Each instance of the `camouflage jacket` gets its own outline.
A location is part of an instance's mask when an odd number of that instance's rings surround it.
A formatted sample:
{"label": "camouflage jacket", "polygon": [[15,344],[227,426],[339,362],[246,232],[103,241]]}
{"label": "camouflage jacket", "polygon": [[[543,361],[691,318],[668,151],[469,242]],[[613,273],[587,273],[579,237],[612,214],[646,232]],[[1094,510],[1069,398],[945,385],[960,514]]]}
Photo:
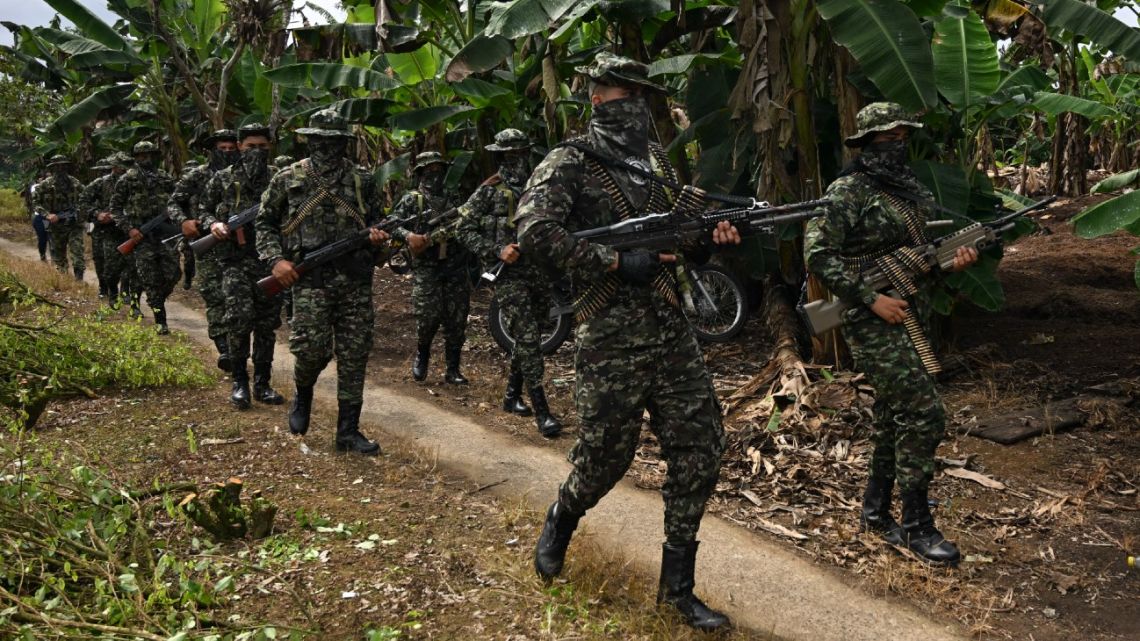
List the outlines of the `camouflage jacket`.
{"label": "camouflage jacket", "polygon": [[[825,214],[808,222],[805,234],[804,253],[805,262],[810,272],[817,276],[832,293],[843,301],[857,304],[848,314],[869,316],[869,307],[879,294],[862,282],[859,260],[879,256],[905,245],[910,246],[914,244],[899,206],[899,199],[881,190],[866,175],[854,173],[840,177],[829,186],[825,195]],[[924,225],[929,214],[923,207],[913,207],[919,222]],[[918,196],[931,200],[930,192],[916,183],[912,189]]]}
{"label": "camouflage jacket", "polygon": [[[454,238],[479,258],[485,268],[490,268],[498,262],[502,249],[508,245],[517,242],[517,232],[513,218],[516,211],[519,195],[496,175],[483,183],[459,209],[460,217],[454,228]],[[525,257],[520,257],[515,266],[529,262]]]}
{"label": "camouflage jacket", "polygon": [[[207,184],[205,192],[199,199],[197,217],[200,222],[202,233],[206,233],[215,222],[225,223],[229,218],[247,208],[259,203],[262,195],[268,186],[268,179],[262,184],[255,184],[246,174],[240,163],[214,173]],[[243,226],[240,238],[235,230],[231,230],[231,240],[216,246],[214,250],[221,259],[233,258],[244,255],[256,258],[255,230],[253,222]]]}
{"label": "camouflage jacket", "polygon": [[[148,171],[138,167],[132,167],[116,182],[111,201],[111,212],[116,225],[125,232],[138,227],[157,216],[167,213],[167,203],[175,182],[171,176],[162,170]],[[156,243],[162,239],[153,234],[147,239]]]}
{"label": "camouflage jacket", "polygon": [[208,164],[193,169],[178,181],[167,202],[167,208],[171,221],[180,225],[187,220],[194,219],[199,213],[199,201],[206,192],[207,186],[211,178],[216,173]]}
{"label": "camouflage jacket", "polygon": [[[355,234],[365,227],[379,222],[383,214],[381,197],[376,187],[372,174],[345,159],[337,178],[327,185],[333,197],[320,197],[321,182],[309,171],[307,158],[275,173],[261,197],[261,208],[255,221],[256,245],[260,258],[272,264],[283,258],[295,263],[303,260],[306,253]],[[358,266],[361,277],[371,277],[371,264]],[[362,253],[352,260],[365,260]]]}
{"label": "camouflage jacket", "polygon": [[447,195],[436,195],[424,193],[416,188],[405,193],[391,210],[389,219],[411,219],[411,222],[402,225],[393,231],[392,236],[399,241],[406,241],[407,236],[414,233],[429,235],[431,246],[414,259],[419,262],[445,260],[462,252],[462,247],[457,247],[458,251],[452,251],[446,247],[446,241],[454,236],[454,224],[434,227],[429,226],[429,221],[455,206],[454,200]]}
{"label": "camouflage jacket", "polygon": [[59,181],[55,175],[50,175],[37,184],[34,194],[33,203],[36,211],[42,215],[59,214],[68,211],[73,211],[77,214],[74,222],[65,223],[61,222],[56,224],[74,224],[83,223],[87,220],[80,208],[80,199],[83,189],[82,183],[76,178],[68,175],[66,181]]}
{"label": "camouflage jacket", "polygon": [[85,220],[94,223],[94,230],[98,232],[102,229],[113,228],[114,223],[100,224],[96,219],[96,215],[101,212],[109,212],[115,184],[118,177],[113,172],[99,177],[90,182],[83,190],[80,197],[79,209]]}

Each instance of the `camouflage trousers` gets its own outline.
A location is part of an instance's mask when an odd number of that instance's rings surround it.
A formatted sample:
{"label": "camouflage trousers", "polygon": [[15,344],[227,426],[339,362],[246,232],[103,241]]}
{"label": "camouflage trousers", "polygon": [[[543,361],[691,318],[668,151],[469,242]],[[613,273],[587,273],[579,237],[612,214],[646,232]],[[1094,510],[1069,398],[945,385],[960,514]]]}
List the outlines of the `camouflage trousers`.
{"label": "camouflage trousers", "polygon": [[119,281],[123,279],[125,267],[130,260],[117,251],[117,246],[126,240],[127,236],[112,225],[101,225],[97,223],[95,228],[91,235],[93,260],[96,273],[101,283],[118,286]]}
{"label": "camouflage trousers", "polygon": [[148,305],[154,310],[164,309],[165,301],[173,291],[181,275],[177,252],[161,244],[146,240],[138,244],[133,253],[138,286],[135,290],[136,295],[139,291],[146,294]]}
{"label": "camouflage trousers", "polygon": [[228,338],[230,353],[242,357],[235,345],[244,343],[241,339],[252,334],[252,359],[254,363],[272,363],[277,328],[281,326],[281,296],[267,297],[257,285],[257,281],[270,274],[270,269],[263,263],[250,255],[223,262],[224,325]]}
{"label": "camouflage trousers", "polygon": [[195,282],[197,290],[202,298],[206,308],[205,315],[207,323],[208,334],[212,341],[226,337],[227,333],[225,321],[226,311],[226,297],[223,281],[223,269],[216,248],[195,258]]}
{"label": "camouflage trousers", "polygon": [[665,534],[669,543],[680,544],[695,540],[708,498],[714,490],[726,441],[720,417],[720,408],[695,338],[689,331],[656,346],[626,349],[607,349],[603,346],[579,347],[575,359],[576,383],[576,406],[580,421],[578,438],[567,457],[574,467],[560,489],[559,499],[572,513],[581,514],[593,506],[623,477],[633,460],[639,442],[644,412],[649,410],[649,427],[660,442],[662,455],[669,468],[661,491],[665,508]]}
{"label": "camouflage trousers", "polygon": [[415,315],[417,340],[419,345],[430,345],[440,327],[444,328],[445,348],[461,349],[465,341],[466,328],[470,305],[471,284],[466,265],[460,266],[447,263],[432,263],[420,261],[414,263],[412,300]]}
{"label": "camouflage trousers", "polygon": [[933,379],[926,371],[903,325],[890,325],[876,317],[863,319],[844,326],[843,334],[851,350],[856,366],[875,390],[873,449],[869,472],[874,477],[895,479],[902,491],[925,488],[933,477],[935,452],[945,433],[945,411]]}
{"label": "camouflage trousers", "polygon": [[52,258],[55,267],[62,273],[68,273],[68,258],[70,255],[70,264],[73,271],[82,272],[85,268],[85,232],[83,223],[74,222],[58,223],[49,226]]}
{"label": "camouflage trousers", "polygon": [[374,311],[372,305],[371,279],[351,279],[341,274],[325,273],[324,287],[313,287],[303,281],[293,287],[293,320],[290,326],[290,350],[295,358],[294,375],[296,385],[300,387],[314,386],[321,372],[335,355],[337,370],[337,400],[362,402],[365,373],[373,339]]}
{"label": "camouflage trousers", "polygon": [[495,282],[495,297],[504,316],[511,336],[515,342],[511,355],[511,368],[522,372],[527,389],[543,385],[544,363],[541,351],[541,322],[549,312],[551,301],[548,282],[533,270],[515,272],[505,269],[503,275]]}

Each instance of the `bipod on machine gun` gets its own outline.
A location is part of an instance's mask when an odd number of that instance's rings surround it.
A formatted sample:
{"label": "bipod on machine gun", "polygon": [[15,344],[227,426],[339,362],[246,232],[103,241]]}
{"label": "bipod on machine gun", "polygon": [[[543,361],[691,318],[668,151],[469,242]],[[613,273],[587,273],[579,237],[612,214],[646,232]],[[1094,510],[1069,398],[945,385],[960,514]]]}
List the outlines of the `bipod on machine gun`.
{"label": "bipod on machine gun", "polygon": [[[941,237],[928,244],[912,248],[914,254],[924,263],[932,268],[948,270],[953,266],[957,250],[962,247],[972,247],[980,251],[1001,243],[1003,233],[1013,228],[1017,218],[1045,207],[1057,199],[1055,195],[992,221],[972,223],[964,228]],[[805,304],[800,308],[802,317],[812,333],[819,335],[843,325],[843,313],[853,305],[840,300],[819,300]],[[862,273],[863,282],[875,291],[890,295],[895,293],[890,277],[879,265],[873,265]]]}

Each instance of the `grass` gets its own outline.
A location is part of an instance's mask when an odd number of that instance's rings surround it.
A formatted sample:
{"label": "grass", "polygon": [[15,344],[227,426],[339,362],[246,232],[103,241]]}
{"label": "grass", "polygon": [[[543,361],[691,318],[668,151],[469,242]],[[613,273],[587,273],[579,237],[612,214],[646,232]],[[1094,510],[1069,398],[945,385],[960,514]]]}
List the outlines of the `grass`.
{"label": "grass", "polygon": [[0,188],[0,221],[28,221],[28,214],[24,200],[17,191],[9,188]]}

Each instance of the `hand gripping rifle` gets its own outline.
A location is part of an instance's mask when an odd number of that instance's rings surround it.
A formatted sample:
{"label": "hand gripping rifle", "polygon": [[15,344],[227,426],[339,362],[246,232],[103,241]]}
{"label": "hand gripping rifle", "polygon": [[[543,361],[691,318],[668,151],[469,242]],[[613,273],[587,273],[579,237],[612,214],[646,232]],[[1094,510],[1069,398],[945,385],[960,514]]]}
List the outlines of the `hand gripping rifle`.
{"label": "hand gripping rifle", "polygon": [[124,256],[129,255],[135,250],[137,246],[145,237],[158,230],[164,223],[168,222],[168,214],[164,212],[144,222],[138,229],[142,235],[138,238],[129,238],[117,247],[117,251]]}
{"label": "hand gripping rifle", "polygon": [[[1013,228],[1018,218],[1030,212],[1044,208],[1055,200],[1055,195],[992,221],[973,223],[962,229],[941,237],[926,245],[914,248],[914,252],[927,264],[942,270],[948,270],[953,266],[957,250],[961,247],[973,247],[980,251],[1001,243],[1003,233]],[[801,309],[803,317],[811,333],[818,335],[841,326],[843,322],[843,312],[854,305],[840,300],[818,300],[803,305]],[[878,265],[871,265],[861,276],[864,283],[875,291],[890,295],[894,289],[888,276]]]}
{"label": "hand gripping rifle", "polygon": [[[363,229],[346,238],[328,244],[308,254],[303,261],[294,264],[294,269],[300,277],[312,270],[360,248],[367,244],[371,230],[376,229],[389,232],[397,227],[406,223],[408,219],[395,219],[381,222]],[[267,297],[272,297],[287,289],[272,274],[259,280],[257,285]]]}
{"label": "hand gripping rifle", "polygon": [[[228,229],[233,232],[239,244],[244,244],[244,232],[243,227],[255,219],[260,209],[260,205],[256,204],[230,217],[225,223]],[[208,231],[205,235],[191,242],[189,246],[196,256],[201,255],[218,244],[225,241],[216,237]]]}
{"label": "hand gripping rifle", "polygon": [[59,224],[77,220],[77,212],[74,208],[56,213],[57,219],[56,223],[50,223],[53,224]]}

